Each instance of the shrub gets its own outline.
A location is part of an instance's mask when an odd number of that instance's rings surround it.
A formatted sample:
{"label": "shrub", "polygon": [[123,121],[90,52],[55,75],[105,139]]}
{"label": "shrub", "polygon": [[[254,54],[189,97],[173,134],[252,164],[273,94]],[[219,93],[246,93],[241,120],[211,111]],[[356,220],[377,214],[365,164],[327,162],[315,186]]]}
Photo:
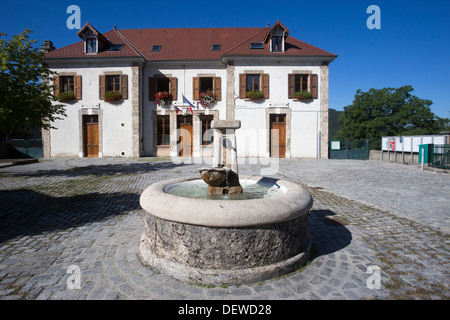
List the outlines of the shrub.
{"label": "shrub", "polygon": [[110,102],[112,102],[117,101],[122,99],[122,94],[118,91],[106,91],[105,94],[105,101]]}
{"label": "shrub", "polygon": [[299,100],[303,101],[312,99],[312,96],[310,92],[308,91],[301,91],[299,92],[295,92],[295,94],[294,95],[297,100]]}
{"label": "shrub", "polygon": [[254,100],[263,99],[264,97],[264,96],[263,92],[259,90],[254,90],[256,91],[248,91],[246,94],[246,98],[251,99],[249,100]]}

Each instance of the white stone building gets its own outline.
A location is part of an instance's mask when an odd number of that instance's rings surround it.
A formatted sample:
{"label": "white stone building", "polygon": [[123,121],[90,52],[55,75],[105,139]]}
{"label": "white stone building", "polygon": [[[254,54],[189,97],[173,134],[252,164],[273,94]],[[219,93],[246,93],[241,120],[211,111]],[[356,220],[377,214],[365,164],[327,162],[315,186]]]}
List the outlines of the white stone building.
{"label": "white stone building", "polygon": [[[47,48],[45,63],[58,74],[55,78],[55,95],[65,101],[67,117],[52,124],[55,128],[43,132],[44,157],[92,157],[121,156],[126,157],[159,156],[208,157],[212,155],[212,133],[209,125],[213,119],[241,120],[241,129],[237,130],[238,157],[303,157],[328,158],[328,66],[337,56],[289,36],[289,31],[279,20],[272,27],[253,28],[132,29],[124,30],[114,29],[102,34],[87,22],[78,33],[82,41],[59,49]],[[172,98],[165,104],[155,102],[155,94],[165,92]],[[200,103],[200,95],[207,92],[216,100],[207,105]],[[308,91],[312,97],[306,100],[297,100],[295,92]]]}

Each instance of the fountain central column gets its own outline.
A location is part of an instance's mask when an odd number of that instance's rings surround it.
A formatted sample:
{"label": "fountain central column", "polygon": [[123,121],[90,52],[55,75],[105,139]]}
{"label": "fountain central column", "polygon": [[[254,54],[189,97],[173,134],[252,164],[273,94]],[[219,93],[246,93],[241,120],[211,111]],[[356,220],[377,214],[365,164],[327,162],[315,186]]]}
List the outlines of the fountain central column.
{"label": "fountain central column", "polygon": [[236,140],[235,130],[240,128],[241,124],[240,120],[212,120],[211,127],[214,131],[214,150],[213,169],[199,169],[201,175],[204,181],[209,185],[208,190],[208,194],[238,194],[244,192],[239,182],[237,157]]}
{"label": "fountain central column", "polygon": [[213,167],[225,166],[232,170],[238,175],[237,153],[236,144],[236,137],[235,130],[240,128],[241,124],[240,120],[213,120],[211,124],[211,128],[214,129],[214,152]]}

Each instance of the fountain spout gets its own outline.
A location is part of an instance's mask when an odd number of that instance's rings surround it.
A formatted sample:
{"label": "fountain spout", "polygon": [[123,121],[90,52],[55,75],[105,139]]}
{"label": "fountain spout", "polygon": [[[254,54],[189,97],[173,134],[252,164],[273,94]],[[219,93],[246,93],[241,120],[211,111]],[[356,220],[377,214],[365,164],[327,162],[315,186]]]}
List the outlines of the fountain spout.
{"label": "fountain spout", "polygon": [[243,194],[243,189],[239,182],[238,174],[229,168],[224,166],[219,166],[214,168],[205,168],[199,169],[200,174],[202,178],[208,185],[208,194]]}

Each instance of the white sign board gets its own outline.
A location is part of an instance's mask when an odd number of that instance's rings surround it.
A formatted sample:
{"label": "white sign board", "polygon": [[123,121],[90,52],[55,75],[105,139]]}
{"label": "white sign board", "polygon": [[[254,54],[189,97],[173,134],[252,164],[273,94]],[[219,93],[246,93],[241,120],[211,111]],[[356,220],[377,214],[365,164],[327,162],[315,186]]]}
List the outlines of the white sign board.
{"label": "white sign board", "polygon": [[382,137],[382,151],[405,152],[419,152],[419,145],[424,144],[445,144],[447,135],[429,135],[427,136],[404,136],[386,137]]}
{"label": "white sign board", "polygon": [[340,141],[331,141],[331,150],[340,150]]}

